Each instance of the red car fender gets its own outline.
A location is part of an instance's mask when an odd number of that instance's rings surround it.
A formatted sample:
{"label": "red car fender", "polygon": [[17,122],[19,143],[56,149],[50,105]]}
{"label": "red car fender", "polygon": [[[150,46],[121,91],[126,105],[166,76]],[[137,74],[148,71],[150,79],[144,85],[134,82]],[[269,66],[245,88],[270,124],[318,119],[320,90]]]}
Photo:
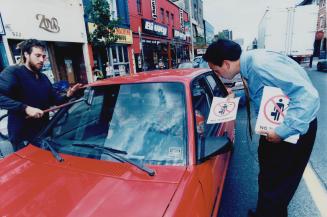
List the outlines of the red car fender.
{"label": "red car fender", "polygon": [[204,217],[208,216],[209,217],[211,213],[209,211],[205,202],[205,200],[202,187],[196,175],[193,167],[189,167],[185,173],[174,195],[165,212],[164,217]]}

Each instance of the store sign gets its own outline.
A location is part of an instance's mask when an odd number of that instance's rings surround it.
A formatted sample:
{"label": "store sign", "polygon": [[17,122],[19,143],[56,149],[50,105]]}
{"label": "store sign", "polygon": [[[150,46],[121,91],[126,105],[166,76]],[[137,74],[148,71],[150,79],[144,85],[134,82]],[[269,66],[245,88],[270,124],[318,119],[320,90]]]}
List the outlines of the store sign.
{"label": "store sign", "polygon": [[4,26],[2,20],[1,13],[0,16],[0,35],[5,35],[5,31]]}
{"label": "store sign", "polygon": [[133,42],[132,31],[130,29],[120,28],[116,28],[114,34],[118,36],[119,36],[119,38],[116,42],[116,43],[127,44],[133,44]]}
{"label": "store sign", "polygon": [[142,39],[142,43],[151,44],[159,45],[160,43],[161,42],[156,40]]}
{"label": "store sign", "polygon": [[52,18],[48,18],[44,15],[42,14],[38,14],[37,13],[36,18],[39,22],[39,28],[46,30],[46,31],[54,33],[58,33],[60,30],[60,29],[57,18],[53,17]]}
{"label": "store sign", "polygon": [[[117,41],[116,42],[116,43],[125,44],[133,44],[133,42],[132,31],[130,29],[120,28],[116,28],[114,34],[118,36],[119,36]],[[92,33],[94,32],[96,28],[96,24],[88,22],[88,29],[90,33]]]}
{"label": "store sign", "polygon": [[160,24],[149,20],[142,19],[142,28],[144,33],[148,33],[149,34],[163,36],[167,37],[168,35],[168,30],[167,26],[163,25]]}
{"label": "store sign", "polygon": [[173,32],[173,34],[174,38],[184,40],[186,40],[186,34],[184,34],[184,33],[174,29]]}
{"label": "store sign", "polygon": [[87,37],[85,28],[83,8],[80,4],[71,4],[71,1],[46,1],[46,4],[40,4],[40,0],[31,0],[27,1],[17,0],[1,0],[1,15],[5,23],[4,27],[6,34],[6,38],[11,39],[22,40],[30,38],[36,38],[43,41],[70,42],[79,43],[87,43]]}
{"label": "store sign", "polygon": [[183,9],[180,8],[179,10],[180,20],[180,27],[181,31],[184,31],[184,20],[183,16],[184,12]]}
{"label": "store sign", "polygon": [[153,19],[157,19],[157,5],[156,0],[151,0],[151,7],[152,17]]}

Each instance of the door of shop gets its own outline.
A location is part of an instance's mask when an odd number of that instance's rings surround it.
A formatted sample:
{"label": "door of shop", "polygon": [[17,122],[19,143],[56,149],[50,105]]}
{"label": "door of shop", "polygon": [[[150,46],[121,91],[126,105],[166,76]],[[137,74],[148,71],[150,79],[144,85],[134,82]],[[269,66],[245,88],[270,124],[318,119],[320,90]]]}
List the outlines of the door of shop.
{"label": "door of shop", "polygon": [[57,75],[59,78],[59,80],[67,80],[70,84],[77,83],[87,83],[86,70],[83,55],[82,45],[75,43],[64,43],[55,42],[53,45],[54,57],[56,62],[57,68]]}
{"label": "door of shop", "polygon": [[110,64],[113,68],[115,77],[116,76],[118,75],[122,76],[128,74],[129,74],[129,67],[128,50],[126,45],[116,45],[109,47],[109,52]]}

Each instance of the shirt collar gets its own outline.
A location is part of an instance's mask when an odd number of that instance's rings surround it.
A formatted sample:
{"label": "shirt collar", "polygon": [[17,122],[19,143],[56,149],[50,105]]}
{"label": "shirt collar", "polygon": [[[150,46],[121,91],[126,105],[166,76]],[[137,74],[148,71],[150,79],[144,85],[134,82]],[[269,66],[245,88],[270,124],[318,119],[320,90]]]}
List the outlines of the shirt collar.
{"label": "shirt collar", "polygon": [[248,77],[247,62],[247,56],[245,52],[242,52],[240,58],[240,72],[241,76],[245,78],[247,81]]}

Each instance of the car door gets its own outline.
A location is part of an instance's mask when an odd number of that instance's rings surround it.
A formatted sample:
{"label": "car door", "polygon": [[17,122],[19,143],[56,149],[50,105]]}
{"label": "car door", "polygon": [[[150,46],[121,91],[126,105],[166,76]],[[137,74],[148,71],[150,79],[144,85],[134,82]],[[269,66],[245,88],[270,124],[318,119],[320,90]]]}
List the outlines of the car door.
{"label": "car door", "polygon": [[214,137],[223,136],[225,128],[225,123],[221,124],[207,124],[206,122],[208,118],[213,97],[213,96],[222,97],[227,96],[227,91],[223,85],[212,72],[203,75],[195,79],[194,80],[191,85],[192,91],[192,100],[195,123],[196,147],[197,153],[197,160],[196,171],[199,181],[201,184],[206,204],[208,205],[208,215],[211,215],[218,194],[221,190],[221,184],[224,173],[227,160],[228,154],[218,155],[209,159],[204,160],[201,155],[201,145],[210,137]]}

